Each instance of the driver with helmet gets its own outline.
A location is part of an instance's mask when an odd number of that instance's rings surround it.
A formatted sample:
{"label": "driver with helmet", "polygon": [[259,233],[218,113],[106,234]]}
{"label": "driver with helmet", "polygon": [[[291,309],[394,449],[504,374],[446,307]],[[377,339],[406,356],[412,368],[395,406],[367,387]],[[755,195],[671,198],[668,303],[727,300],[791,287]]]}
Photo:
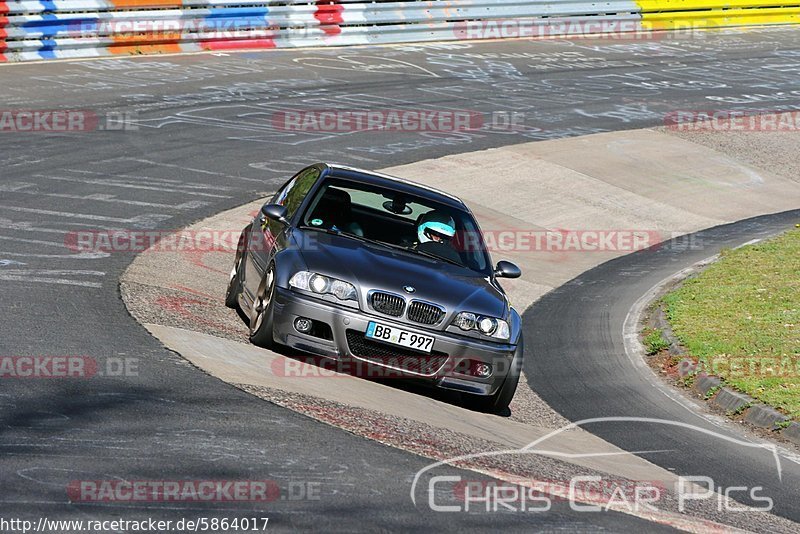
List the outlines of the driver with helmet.
{"label": "driver with helmet", "polygon": [[452,244],[452,240],[455,235],[455,223],[452,217],[440,211],[432,210],[421,217],[418,224],[417,233],[418,240],[414,245],[415,248],[423,252],[429,253],[461,264],[461,259]]}

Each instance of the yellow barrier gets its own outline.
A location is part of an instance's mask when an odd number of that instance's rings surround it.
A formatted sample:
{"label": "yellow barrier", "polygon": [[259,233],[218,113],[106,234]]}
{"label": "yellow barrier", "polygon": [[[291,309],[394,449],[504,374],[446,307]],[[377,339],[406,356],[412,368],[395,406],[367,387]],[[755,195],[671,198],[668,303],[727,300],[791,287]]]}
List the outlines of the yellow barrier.
{"label": "yellow barrier", "polygon": [[694,11],[714,9],[757,8],[780,7],[790,6],[800,7],[800,1],[772,0],[639,0],[636,2],[643,11],[653,12],[666,11]]}
{"label": "yellow barrier", "polygon": [[711,28],[755,25],[800,23],[800,1],[794,0],[790,2],[778,0],[636,0],[637,5],[641,8],[643,30],[669,30]]}

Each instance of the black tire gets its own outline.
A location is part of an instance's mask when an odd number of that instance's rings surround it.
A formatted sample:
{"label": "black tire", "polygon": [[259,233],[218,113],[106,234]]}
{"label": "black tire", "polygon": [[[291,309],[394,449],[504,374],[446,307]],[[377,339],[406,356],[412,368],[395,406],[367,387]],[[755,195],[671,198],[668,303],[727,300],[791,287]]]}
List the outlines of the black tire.
{"label": "black tire", "polygon": [[244,256],[244,252],[247,236],[247,228],[241,233],[236,251],[235,259],[226,291],[225,300],[225,304],[228,308],[235,309],[239,309],[239,296],[241,292],[241,278],[240,271]]}
{"label": "black tire", "polygon": [[250,341],[255,345],[266,348],[273,348],[275,344],[273,337],[274,298],[275,290],[275,264],[271,262],[260,284],[254,300],[250,316]]}
{"label": "black tire", "polygon": [[521,373],[524,350],[524,343],[521,333],[519,341],[507,375],[501,386],[494,395],[488,396],[467,395],[465,398],[465,407],[477,411],[504,415],[508,413],[508,409],[516,391]]}

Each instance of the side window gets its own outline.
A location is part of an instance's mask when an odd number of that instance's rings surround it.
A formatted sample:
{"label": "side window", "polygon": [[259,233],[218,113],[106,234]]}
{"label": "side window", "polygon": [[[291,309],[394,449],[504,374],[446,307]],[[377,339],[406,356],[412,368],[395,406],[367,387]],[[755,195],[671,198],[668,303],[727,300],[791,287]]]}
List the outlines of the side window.
{"label": "side window", "polygon": [[273,202],[287,207],[287,218],[291,219],[299,208],[308,193],[320,176],[320,171],[315,167],[311,167],[300,172],[279,192],[273,200]]}
{"label": "side window", "polygon": [[275,194],[270,201],[270,203],[275,204],[282,204],[285,198],[287,190],[294,184],[296,177],[293,177],[278,190]]}

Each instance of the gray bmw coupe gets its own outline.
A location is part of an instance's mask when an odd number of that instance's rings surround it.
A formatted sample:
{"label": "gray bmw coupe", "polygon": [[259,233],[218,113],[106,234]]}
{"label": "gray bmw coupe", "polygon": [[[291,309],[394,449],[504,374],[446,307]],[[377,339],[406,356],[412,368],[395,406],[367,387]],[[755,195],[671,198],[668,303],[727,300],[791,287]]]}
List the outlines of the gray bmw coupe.
{"label": "gray bmw coupe", "polygon": [[493,266],[474,216],[461,200],[441,191],[390,176],[341,166],[318,163],[301,170],[285,184],[242,231],[226,296],[226,304],[243,312],[249,320],[251,342],[269,348],[277,344],[340,362],[352,362],[377,370],[460,392],[469,408],[499,413],[507,410],[518,383],[524,353],[520,316],[511,306],[497,279],[520,277],[520,268],[504,260]]}

